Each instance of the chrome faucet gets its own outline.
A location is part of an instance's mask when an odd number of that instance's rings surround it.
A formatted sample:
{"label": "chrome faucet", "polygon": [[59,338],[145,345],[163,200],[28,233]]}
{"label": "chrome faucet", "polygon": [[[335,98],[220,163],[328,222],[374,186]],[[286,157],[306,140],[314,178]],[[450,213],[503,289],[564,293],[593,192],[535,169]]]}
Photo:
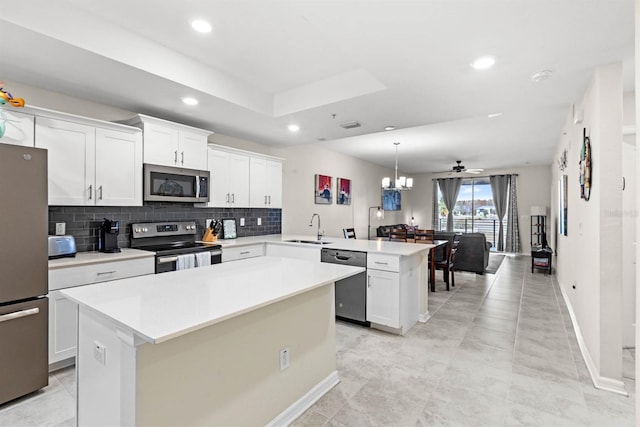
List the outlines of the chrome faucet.
{"label": "chrome faucet", "polygon": [[317,225],[317,240],[320,241],[321,241],[322,237],[324,234],[320,229],[321,224],[320,215],[316,213],[314,213],[311,218],[309,223],[309,227],[312,227],[314,217],[316,217],[318,218]]}

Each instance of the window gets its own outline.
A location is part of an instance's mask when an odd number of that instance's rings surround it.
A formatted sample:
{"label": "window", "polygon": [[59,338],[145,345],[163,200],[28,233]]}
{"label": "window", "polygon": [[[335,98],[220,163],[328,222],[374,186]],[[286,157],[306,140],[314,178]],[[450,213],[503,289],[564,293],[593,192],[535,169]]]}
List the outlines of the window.
{"label": "window", "polygon": [[[495,248],[495,244],[498,234],[500,225],[506,234],[506,221],[500,224],[494,205],[490,181],[489,177],[480,177],[478,178],[467,178],[463,179],[456,203],[453,210],[454,232],[462,233],[473,232],[477,232],[485,234],[488,241],[494,243],[493,248]],[[437,230],[446,230],[447,217],[448,213],[439,186],[438,187],[438,203],[439,219],[436,224]]]}

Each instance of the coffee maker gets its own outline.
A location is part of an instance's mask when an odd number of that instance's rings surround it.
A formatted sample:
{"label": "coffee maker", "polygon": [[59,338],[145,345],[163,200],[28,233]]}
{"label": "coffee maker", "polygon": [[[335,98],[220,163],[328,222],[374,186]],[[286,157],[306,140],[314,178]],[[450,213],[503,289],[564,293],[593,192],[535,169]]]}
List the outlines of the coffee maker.
{"label": "coffee maker", "polygon": [[104,222],[100,225],[98,250],[101,252],[110,253],[115,253],[122,252],[118,246],[119,221],[114,221],[104,218]]}

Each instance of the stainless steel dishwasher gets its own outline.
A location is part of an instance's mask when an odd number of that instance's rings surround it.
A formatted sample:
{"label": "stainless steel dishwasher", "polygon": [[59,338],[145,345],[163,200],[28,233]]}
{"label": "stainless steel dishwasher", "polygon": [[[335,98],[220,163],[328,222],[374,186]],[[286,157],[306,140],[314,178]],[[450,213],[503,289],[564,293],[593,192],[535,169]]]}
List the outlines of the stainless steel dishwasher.
{"label": "stainless steel dishwasher", "polygon": [[[367,326],[371,325],[366,320],[366,302],[367,298],[366,271],[336,282],[335,285],[335,303],[336,317],[345,320]],[[338,264],[362,267],[366,267],[367,263],[366,259],[367,253],[363,252],[323,248],[321,251],[321,262]]]}

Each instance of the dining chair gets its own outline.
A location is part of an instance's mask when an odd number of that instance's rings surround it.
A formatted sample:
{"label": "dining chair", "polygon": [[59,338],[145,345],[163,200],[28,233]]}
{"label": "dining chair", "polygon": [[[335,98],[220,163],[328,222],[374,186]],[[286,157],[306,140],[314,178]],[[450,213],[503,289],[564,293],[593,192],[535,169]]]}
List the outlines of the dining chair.
{"label": "dining chair", "polygon": [[343,228],[343,232],[345,239],[356,239],[355,230],[354,228]]}
{"label": "dining chair", "polygon": [[407,242],[407,234],[406,229],[402,228],[391,228],[389,232],[389,241]]}
{"label": "dining chair", "polygon": [[417,229],[416,228],[414,237],[415,243],[432,244],[434,240],[434,230],[421,229]]}
{"label": "dining chair", "polygon": [[[435,259],[435,270],[443,270],[443,279],[446,285],[446,290],[449,291],[450,289],[450,276],[453,270],[452,253],[454,245],[457,251],[460,235],[455,235],[446,245],[443,256],[439,259]],[[455,258],[455,251],[454,256]]]}

